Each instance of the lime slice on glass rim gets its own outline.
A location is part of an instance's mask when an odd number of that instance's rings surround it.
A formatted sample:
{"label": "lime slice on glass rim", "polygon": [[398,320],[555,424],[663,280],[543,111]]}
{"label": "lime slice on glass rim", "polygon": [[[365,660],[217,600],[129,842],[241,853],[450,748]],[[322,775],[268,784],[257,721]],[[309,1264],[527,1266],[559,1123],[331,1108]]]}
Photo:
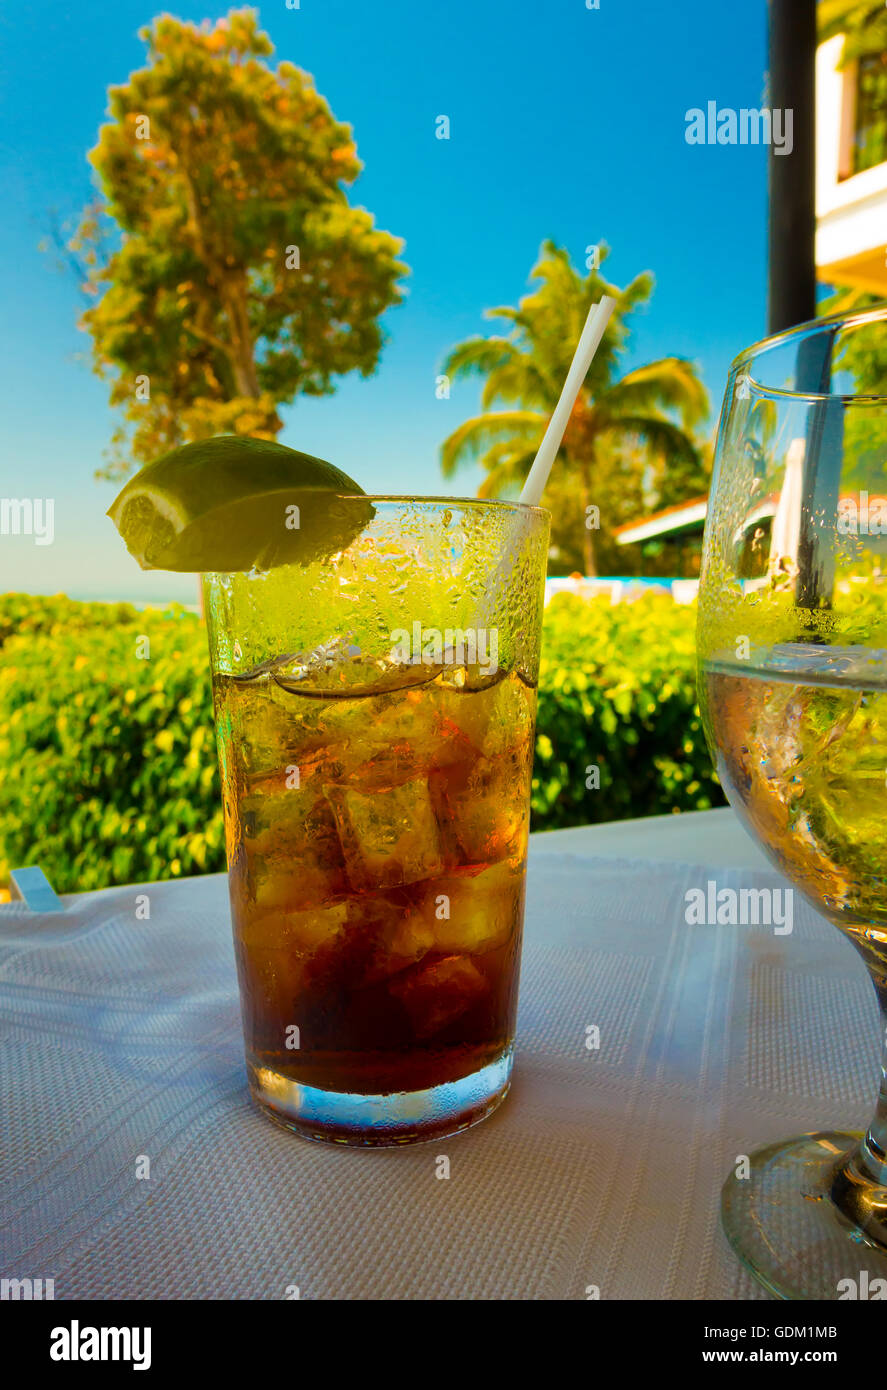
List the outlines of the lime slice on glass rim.
{"label": "lime slice on glass rim", "polygon": [[350,499],[365,496],[358,484],[330,463],[271,441],[229,434],[185,445],[144,466],[122,489],[107,512],[140,567],[185,572],[220,572],[262,570],[294,562],[306,563],[344,548],[375,514],[368,499],[362,506]]}

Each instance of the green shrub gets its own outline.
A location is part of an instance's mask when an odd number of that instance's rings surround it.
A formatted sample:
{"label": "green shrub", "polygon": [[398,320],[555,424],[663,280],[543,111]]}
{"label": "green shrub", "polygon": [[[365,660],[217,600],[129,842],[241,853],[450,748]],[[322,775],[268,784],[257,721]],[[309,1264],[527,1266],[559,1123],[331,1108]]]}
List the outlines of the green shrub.
{"label": "green shrub", "polygon": [[[532,805],[534,830],[548,829],[678,811],[704,809],[725,803],[705,743],[695,692],[695,606],[676,605],[667,595],[651,594],[629,604],[611,605],[606,597],[585,600],[571,594],[558,594],[551,599],[545,614]],[[588,767],[599,768],[599,789],[587,787]]]}
{"label": "green shrub", "polygon": [[[162,879],[224,868],[224,839],[212,718],[207,643],[202,621],[180,608],[141,613],[127,605],[79,604],[67,599],[10,595],[0,601],[0,883],[15,866],[39,862],[58,891],[79,891],[121,883]],[[723,800],[713,775],[695,703],[693,660],[695,611],[655,595],[624,606],[559,594],[546,610],[533,795],[533,828],[539,830],[671,811],[706,808]],[[587,766],[600,767],[600,789],[586,789]]]}
{"label": "green shrub", "polygon": [[0,648],[12,634],[59,633],[63,635],[86,628],[103,627],[136,620],[137,610],[127,603],[78,602],[61,595],[50,597],[17,593],[0,595]]}
{"label": "green shrub", "polygon": [[223,829],[212,723],[206,635],[199,619],[178,608],[148,614],[104,605],[76,605],[52,599],[42,622],[36,608],[23,604],[24,630],[7,638],[0,655],[0,880],[15,866],[39,862],[58,891],[78,891],[120,883],[173,877],[224,868]]}

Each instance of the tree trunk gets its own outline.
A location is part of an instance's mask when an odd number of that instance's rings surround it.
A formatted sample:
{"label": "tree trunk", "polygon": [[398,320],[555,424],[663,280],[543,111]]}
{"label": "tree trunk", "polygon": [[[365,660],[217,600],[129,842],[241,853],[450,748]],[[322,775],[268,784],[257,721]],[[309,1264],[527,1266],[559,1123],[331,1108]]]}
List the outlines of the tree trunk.
{"label": "tree trunk", "polygon": [[247,296],[245,284],[239,279],[235,281],[228,279],[222,288],[221,294],[231,336],[231,359],[237,395],[257,399],[260,394],[254,358],[254,346],[249,325]]}
{"label": "tree trunk", "polygon": [[[189,145],[183,141],[180,163],[188,212],[188,228],[195,253],[207,270],[210,285],[217,290],[227,320],[229,335],[229,342],[216,341],[209,333],[203,333],[204,339],[223,353],[231,368],[236,394],[241,397],[258,400],[261,394],[255,360],[255,347],[249,323],[246,273],[227,274],[217,255],[212,255],[205,239],[195,187],[189,172]],[[266,414],[257,432],[274,438],[283,427],[276,409]]]}
{"label": "tree trunk", "polygon": [[[262,396],[255,360],[255,345],[250,327],[246,281],[245,276],[239,276],[235,279],[227,278],[222,287],[221,296],[230,332],[230,345],[229,360],[232,366],[236,395],[257,401]],[[275,437],[282,428],[283,423],[275,408],[266,413],[252,433]]]}

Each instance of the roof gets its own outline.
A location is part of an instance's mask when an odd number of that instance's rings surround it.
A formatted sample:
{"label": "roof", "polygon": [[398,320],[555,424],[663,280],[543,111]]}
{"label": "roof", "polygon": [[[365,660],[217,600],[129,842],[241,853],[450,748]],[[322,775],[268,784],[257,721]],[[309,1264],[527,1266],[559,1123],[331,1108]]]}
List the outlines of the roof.
{"label": "roof", "polygon": [[651,514],[639,521],[630,522],[614,528],[613,532],[618,544],[627,545],[665,535],[676,535],[701,531],[705,521],[708,499],[707,493]]}
{"label": "roof", "polygon": [[[707,511],[708,495],[702,495],[651,514],[640,520],[627,523],[613,529],[612,533],[620,545],[633,544],[659,536],[677,536],[702,532]],[[747,527],[753,522],[774,516],[780,503],[781,493],[777,491],[763,497],[757,507],[746,515],[742,526]],[[868,493],[863,491],[857,495],[851,492],[841,492],[838,505],[849,502],[861,506],[868,506]],[[871,499],[880,507],[883,499],[878,497]]]}

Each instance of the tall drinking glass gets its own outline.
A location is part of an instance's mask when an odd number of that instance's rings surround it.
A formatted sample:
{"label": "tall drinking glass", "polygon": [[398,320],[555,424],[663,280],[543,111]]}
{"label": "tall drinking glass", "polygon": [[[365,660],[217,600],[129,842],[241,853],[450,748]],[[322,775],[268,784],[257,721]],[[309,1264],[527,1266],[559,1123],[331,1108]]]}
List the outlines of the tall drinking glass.
{"label": "tall drinking glass", "polygon": [[[721,419],[706,531],[698,619],[699,690],[706,731],[721,780],[732,805],[784,875],[855,945],[869,971],[881,1011],[881,1037],[887,1036],[887,374],[887,306],[852,316],[823,319],[770,339],[742,354],[731,367]],[[723,1190],[722,1218],[733,1247],[765,1286],[782,1298],[837,1299],[887,1276],[887,1063],[885,1052],[879,1103],[867,1133],[815,1132],[771,1145],[752,1155],[750,1178],[731,1177]]]}
{"label": "tall drinking glass", "polygon": [[540,509],[471,499],[337,498],[341,535],[354,537],[335,554],[263,572],[211,574],[204,578],[226,829],[230,891],[249,1083],[255,1101],[273,1118],[307,1137],[361,1145],[397,1144],[455,1132],[485,1117],[504,1099],[510,1083],[519,968],[548,514]]}

